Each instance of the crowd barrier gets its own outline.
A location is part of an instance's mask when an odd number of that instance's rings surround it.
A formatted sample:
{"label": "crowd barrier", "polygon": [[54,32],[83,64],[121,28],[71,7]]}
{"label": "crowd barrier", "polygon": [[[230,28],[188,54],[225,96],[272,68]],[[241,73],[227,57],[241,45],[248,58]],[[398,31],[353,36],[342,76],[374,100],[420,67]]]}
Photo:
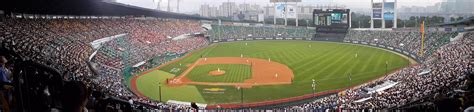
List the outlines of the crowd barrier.
{"label": "crowd barrier", "polygon": [[334,94],[338,93],[346,89],[336,89],[338,90],[333,90],[320,92],[313,94],[308,94],[300,96],[293,97],[280,99],[267,101],[259,102],[248,103],[234,104],[221,104],[211,105],[207,105],[206,109],[216,109],[223,108],[227,109],[246,108],[250,108],[266,106],[292,102],[298,101],[310,98],[316,98],[316,97],[325,95]]}

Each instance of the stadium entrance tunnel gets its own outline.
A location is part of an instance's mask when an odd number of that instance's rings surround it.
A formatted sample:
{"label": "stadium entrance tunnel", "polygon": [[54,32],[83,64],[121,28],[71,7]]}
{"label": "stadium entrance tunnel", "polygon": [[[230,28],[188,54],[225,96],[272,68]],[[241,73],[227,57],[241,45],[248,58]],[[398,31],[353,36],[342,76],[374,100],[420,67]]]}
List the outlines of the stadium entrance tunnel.
{"label": "stadium entrance tunnel", "polygon": [[[212,58],[201,58],[196,61],[185,70],[182,74],[177,77],[169,79],[167,81],[168,86],[178,86],[190,84],[191,85],[200,85],[223,86],[232,86],[246,88],[250,88],[254,86],[270,85],[274,85],[291,84],[293,80],[294,76],[293,71],[287,66],[283,64],[268,60],[253,58],[231,57],[214,57]],[[196,66],[205,65],[209,64],[240,64],[247,65],[251,67],[251,78],[246,80],[242,82],[202,82],[190,80],[187,76]],[[207,75],[206,73],[202,75]]]}

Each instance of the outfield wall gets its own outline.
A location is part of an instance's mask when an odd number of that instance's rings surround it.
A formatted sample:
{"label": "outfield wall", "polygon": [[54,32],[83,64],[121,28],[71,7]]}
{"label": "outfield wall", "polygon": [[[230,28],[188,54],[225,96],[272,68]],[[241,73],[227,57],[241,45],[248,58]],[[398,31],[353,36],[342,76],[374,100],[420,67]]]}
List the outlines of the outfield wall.
{"label": "outfield wall", "polygon": [[223,104],[211,105],[207,105],[206,109],[216,109],[223,108],[227,109],[246,108],[253,108],[266,106],[280,104],[285,103],[294,102],[307,99],[313,98],[317,98],[318,96],[322,96],[327,95],[336,94],[346,89],[338,89],[336,90],[332,90],[320,92],[313,94],[307,94],[305,95],[288,98],[286,98],[275,100],[260,102],[249,103],[235,104]]}
{"label": "outfield wall", "polygon": [[264,38],[260,37],[248,37],[250,38],[246,38],[228,39],[212,40],[213,43],[225,42],[244,41],[263,40],[295,40],[314,41],[327,41],[331,42],[348,43],[355,44],[366,45],[381,48],[396,52],[404,55],[408,57],[413,59],[419,63],[420,62],[424,59],[423,58],[418,56],[417,54],[410,51],[407,51],[400,48],[383,44],[377,43],[366,42],[362,41],[352,40],[337,40],[339,39],[334,40],[331,38],[303,38],[283,37],[268,37]]}

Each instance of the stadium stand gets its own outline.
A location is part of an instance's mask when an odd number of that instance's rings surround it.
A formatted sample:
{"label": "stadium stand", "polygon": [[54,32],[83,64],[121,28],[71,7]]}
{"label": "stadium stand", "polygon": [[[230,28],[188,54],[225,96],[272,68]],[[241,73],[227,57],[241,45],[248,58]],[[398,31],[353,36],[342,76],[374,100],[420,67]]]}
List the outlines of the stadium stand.
{"label": "stadium stand", "polygon": [[[171,55],[172,53],[181,54],[193,49],[194,45],[190,43],[194,42],[205,45],[208,43],[202,38],[190,39],[185,39],[178,41],[172,41],[167,37],[174,37],[191,32],[200,32],[201,30],[200,26],[197,21],[190,22],[186,21],[176,21],[172,22],[168,21],[148,20],[132,20],[127,24],[123,24],[126,22],[117,21],[117,24],[113,27],[118,27],[121,29],[127,29],[127,27],[135,26],[137,27],[129,29],[128,35],[119,37],[111,41],[105,43],[102,48],[99,49],[97,54],[99,59],[94,60],[98,62],[118,69],[122,69],[126,66],[131,66],[141,61],[146,60],[154,56],[163,55]],[[102,59],[104,58],[111,58],[109,59]],[[196,45],[199,46],[203,45]]]}
{"label": "stadium stand", "polygon": [[[287,108],[299,110],[303,109],[330,110],[335,110],[339,109],[348,110],[361,110],[392,109],[396,110],[399,109],[417,111],[439,111],[454,110],[467,107],[472,106],[473,100],[472,79],[474,70],[472,69],[473,63],[473,55],[474,33],[467,33],[463,38],[452,42],[442,46],[433,53],[433,55],[429,56],[426,61],[419,65],[406,68],[387,76],[369,83],[364,84],[358,87],[347,90],[341,94],[316,100],[310,103],[303,104]],[[367,89],[388,81],[392,81],[398,83],[387,89],[370,93]],[[403,42],[410,42],[408,41],[400,41]]]}
{"label": "stadium stand", "polygon": [[[421,33],[418,31],[381,31],[353,30],[349,30],[345,39],[351,41],[361,41],[375,43],[383,44],[391,46],[400,48],[404,50],[409,51],[414,54],[418,54],[420,52],[421,44],[421,39],[418,38],[421,37]],[[438,48],[445,44],[449,43],[451,39],[455,37],[459,33],[453,32],[428,32],[426,35],[425,45],[424,50],[424,56],[429,56]]]}
{"label": "stadium stand", "polygon": [[[151,101],[135,97],[123,84],[122,70],[125,66],[129,66],[152,58],[158,55],[163,56],[170,55],[183,54],[195,49],[206,46],[208,43],[207,39],[200,37],[184,38],[177,41],[167,37],[174,37],[185,34],[200,32],[201,28],[197,21],[190,21],[147,19],[47,19],[30,19],[8,18],[6,22],[2,22],[1,31],[2,37],[0,40],[2,47],[19,55],[19,56],[57,69],[59,73],[64,73],[63,78],[70,80],[81,80],[94,85],[93,88],[102,91],[109,96],[113,96],[122,99],[131,99],[138,102],[156,106],[159,104]],[[98,74],[91,73],[86,62],[94,50],[88,43],[100,38],[120,34],[128,34],[114,40],[107,42],[99,49],[97,55],[92,60],[95,66],[98,70]]]}
{"label": "stadium stand", "polygon": [[263,38],[268,37],[283,37],[302,38],[311,38],[313,33],[314,33],[313,29],[309,29],[305,27],[290,27],[268,26],[247,26],[225,25],[212,25],[213,28],[211,33],[211,37],[214,39],[239,39],[253,37],[259,37]]}

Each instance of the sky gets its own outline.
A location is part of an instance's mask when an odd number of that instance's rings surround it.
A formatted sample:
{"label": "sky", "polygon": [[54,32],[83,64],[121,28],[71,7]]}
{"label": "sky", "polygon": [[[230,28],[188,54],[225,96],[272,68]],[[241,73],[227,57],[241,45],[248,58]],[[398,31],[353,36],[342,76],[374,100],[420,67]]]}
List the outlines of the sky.
{"label": "sky", "polygon": [[[230,1],[235,2],[239,4],[242,3],[246,3],[257,4],[263,6],[270,4],[269,0],[180,0],[180,12],[185,13],[195,13],[199,11],[200,5],[204,4],[208,4],[212,6],[218,6],[224,2]],[[370,0],[302,0],[302,2],[297,4],[309,5],[334,4],[343,5],[349,8],[370,8]],[[398,0],[398,7],[405,6],[428,6],[433,5],[442,1],[440,0]],[[159,0],[117,0],[117,2],[148,8],[155,9]],[[166,9],[168,1],[170,1],[172,9],[176,9],[176,4],[177,0],[161,0],[161,4],[162,10]],[[373,0],[376,1],[383,1],[381,0]],[[386,0],[389,1],[395,1],[393,0]]]}

